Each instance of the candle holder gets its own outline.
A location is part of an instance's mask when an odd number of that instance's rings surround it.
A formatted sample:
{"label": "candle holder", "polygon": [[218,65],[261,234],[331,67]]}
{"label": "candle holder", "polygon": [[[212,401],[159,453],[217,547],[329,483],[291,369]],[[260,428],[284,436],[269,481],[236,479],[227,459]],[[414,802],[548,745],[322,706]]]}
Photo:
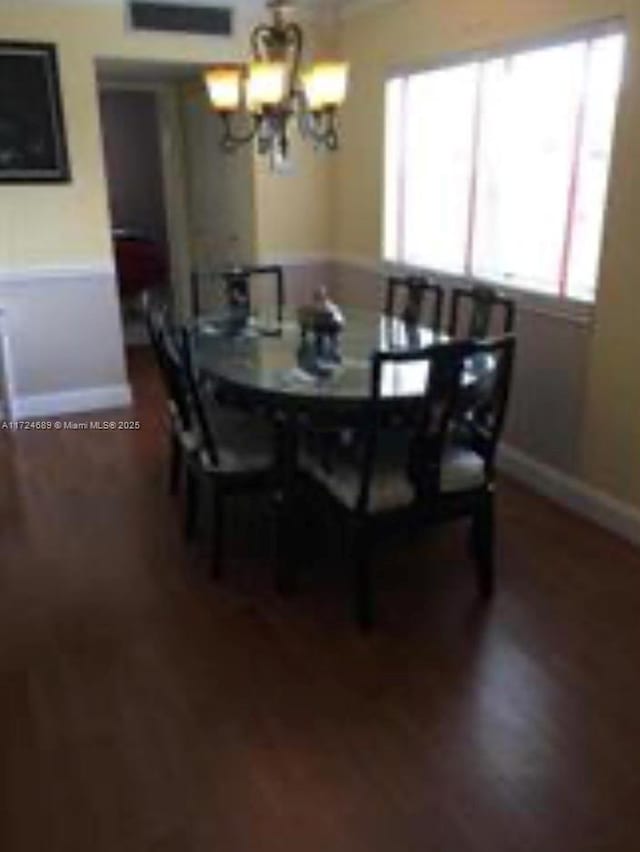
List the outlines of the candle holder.
{"label": "candle holder", "polygon": [[343,313],[338,306],[329,300],[325,287],[315,291],[312,304],[300,308],[298,312],[298,320],[300,328],[300,343],[298,352],[299,362],[304,369],[313,374],[329,374],[342,360],[340,349],[340,336],[345,324]]}

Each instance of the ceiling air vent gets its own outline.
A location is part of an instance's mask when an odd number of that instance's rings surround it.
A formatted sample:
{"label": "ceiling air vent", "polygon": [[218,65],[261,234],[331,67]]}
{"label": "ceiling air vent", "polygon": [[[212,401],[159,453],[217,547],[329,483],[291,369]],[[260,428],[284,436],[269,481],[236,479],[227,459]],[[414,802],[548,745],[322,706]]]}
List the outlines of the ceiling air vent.
{"label": "ceiling air vent", "polygon": [[147,2],[147,0],[133,0],[129,3],[131,26],[137,30],[225,36],[232,35],[232,12],[230,8],[199,5],[173,4],[162,2]]}

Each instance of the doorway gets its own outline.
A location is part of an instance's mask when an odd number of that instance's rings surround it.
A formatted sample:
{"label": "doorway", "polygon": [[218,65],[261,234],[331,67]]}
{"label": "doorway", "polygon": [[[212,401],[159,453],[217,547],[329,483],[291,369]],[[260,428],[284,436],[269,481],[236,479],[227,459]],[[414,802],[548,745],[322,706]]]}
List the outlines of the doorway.
{"label": "doorway", "polygon": [[166,286],[178,319],[191,315],[196,300],[204,311],[215,307],[219,296],[216,275],[224,266],[254,262],[255,232],[254,162],[250,145],[233,156],[224,153],[219,145],[220,123],[209,107],[202,81],[202,68],[196,65],[101,59],[97,67],[105,166],[114,249],[122,311],[125,343],[130,347],[147,342],[139,307],[139,293],[149,286]]}
{"label": "doorway", "polygon": [[151,89],[107,85],[100,88],[99,98],[114,259],[121,307],[125,345],[132,346],[147,343],[139,308],[142,291],[167,287],[170,279],[170,251],[167,236],[167,219],[162,170],[162,161],[157,93]]}

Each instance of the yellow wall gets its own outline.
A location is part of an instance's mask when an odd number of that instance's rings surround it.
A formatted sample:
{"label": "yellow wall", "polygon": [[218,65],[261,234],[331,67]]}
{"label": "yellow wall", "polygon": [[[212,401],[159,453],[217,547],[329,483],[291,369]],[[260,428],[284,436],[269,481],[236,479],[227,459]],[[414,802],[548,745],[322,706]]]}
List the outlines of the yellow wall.
{"label": "yellow wall", "polygon": [[[131,33],[126,30],[124,6],[113,4],[39,6],[38,0],[0,0],[0,31],[5,38],[54,41],[58,46],[63,100],[73,176],[72,184],[57,186],[17,186],[0,188],[0,268],[11,269],[32,265],[49,267],[61,264],[93,264],[110,259],[110,243],[95,78],[95,58],[109,58],[200,63],[246,58],[251,19],[240,17],[235,39]],[[277,254],[302,255],[328,250],[328,185],[326,164],[305,147],[294,143],[295,175],[287,178],[273,177],[262,160],[256,162],[256,240],[258,256],[265,257]],[[327,38],[324,28],[320,36],[324,43]]]}
{"label": "yellow wall", "polygon": [[[292,166],[291,174],[280,174],[272,172],[268,159],[255,154],[256,246],[258,260],[265,260],[276,257],[305,258],[321,255],[326,256],[331,248],[330,225],[330,201],[334,188],[331,179],[332,161],[335,155],[322,151],[316,151],[310,141],[302,141],[296,127],[292,126],[290,135]],[[306,61],[310,62],[335,55],[337,45],[335,21],[330,17],[305,22],[305,41]]]}
{"label": "yellow wall", "polygon": [[407,0],[371,8],[346,18],[341,33],[341,48],[352,64],[352,87],[343,117],[343,146],[337,166],[337,182],[334,200],[334,244],[337,254],[379,261],[381,237],[383,129],[383,85],[386,72],[397,65],[434,61],[449,54],[543,36],[589,22],[624,15],[629,34],[629,50],[614,159],[605,245],[590,356],[586,412],[582,441],[582,474],[588,481],[620,498],[640,505],[640,385],[636,365],[640,363],[640,335],[637,330],[640,313],[640,255],[637,234],[640,213],[640,2],[636,0]]}
{"label": "yellow wall", "polygon": [[[640,385],[635,376],[635,364],[640,361],[640,335],[636,331],[640,300],[640,262],[635,239],[640,210],[640,7],[637,0],[400,0],[346,17],[340,28],[341,50],[352,63],[352,88],[343,116],[342,151],[336,160],[314,154],[309,147],[296,145],[295,175],[288,177],[272,176],[261,161],[255,164],[256,256],[334,254],[376,261],[380,255],[382,195],[383,89],[384,74],[395,65],[436,60],[443,55],[540,36],[615,15],[625,16],[630,38],[627,76],[622,97],[600,287],[590,355],[587,404],[583,435],[583,474],[587,480],[621,498],[640,504]],[[242,21],[234,40],[127,33],[122,5],[97,4],[41,7],[36,0],[0,0],[0,31],[4,38],[54,41],[58,44],[73,182],[62,186],[0,186],[0,270],[109,263],[111,252],[95,81],[96,57],[198,62],[225,60],[246,56],[248,20]]]}
{"label": "yellow wall", "polygon": [[260,261],[279,257],[290,258],[306,258],[320,254],[325,255],[329,248],[329,195],[330,191],[328,154],[316,153],[307,142],[302,143],[295,130],[292,136],[292,151],[293,165],[291,174],[274,174],[270,169],[267,158],[255,156],[256,238],[257,256]]}
{"label": "yellow wall", "polygon": [[63,101],[73,179],[71,184],[55,186],[4,186],[0,188],[0,268],[8,269],[35,266],[53,267],[57,265],[94,264],[109,261],[111,254],[95,77],[95,58],[100,57],[195,62],[223,60],[243,56],[246,50],[246,26],[240,26],[236,39],[225,40],[212,38],[131,33],[126,30],[124,7],[113,4],[78,5],[41,7],[33,2],[2,0],[0,4],[0,32],[3,38],[52,41],[58,45]]}

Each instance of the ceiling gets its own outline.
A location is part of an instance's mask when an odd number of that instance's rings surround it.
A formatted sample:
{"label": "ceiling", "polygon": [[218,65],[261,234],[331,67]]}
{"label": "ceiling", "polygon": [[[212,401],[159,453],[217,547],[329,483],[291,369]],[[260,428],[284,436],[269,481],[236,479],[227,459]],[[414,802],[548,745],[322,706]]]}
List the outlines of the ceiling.
{"label": "ceiling", "polygon": [[[382,2],[391,2],[391,0],[291,0],[299,9],[309,8],[323,12],[341,12],[370,5],[376,5]],[[229,6],[233,7],[259,11],[265,8],[267,0],[148,0],[154,2],[193,5]],[[75,4],[88,6],[105,4],[123,7],[129,0],[20,0],[20,4],[45,5]],[[0,0],[0,5],[7,1]]]}
{"label": "ceiling", "polygon": [[[266,7],[266,0],[148,0],[152,2],[187,5],[209,5],[214,6],[223,5],[250,7],[258,9]],[[68,2],[80,5],[94,5],[107,4],[120,6],[125,4],[128,0],[25,0],[36,5],[54,5]],[[334,8],[343,7],[363,0],[293,0],[295,6],[301,7],[310,6],[326,8]]]}

